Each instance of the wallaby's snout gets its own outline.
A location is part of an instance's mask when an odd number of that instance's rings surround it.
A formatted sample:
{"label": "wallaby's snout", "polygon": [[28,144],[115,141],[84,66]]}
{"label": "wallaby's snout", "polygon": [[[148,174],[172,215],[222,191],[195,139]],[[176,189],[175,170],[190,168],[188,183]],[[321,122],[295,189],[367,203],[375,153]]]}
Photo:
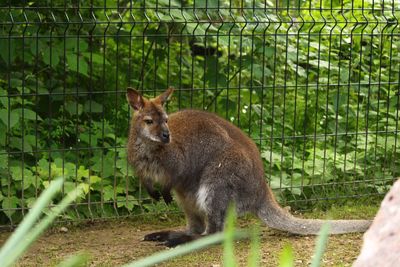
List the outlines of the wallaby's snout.
{"label": "wallaby's snout", "polygon": [[169,130],[165,131],[162,131],[161,136],[161,141],[164,143],[169,143],[170,141],[170,135]]}

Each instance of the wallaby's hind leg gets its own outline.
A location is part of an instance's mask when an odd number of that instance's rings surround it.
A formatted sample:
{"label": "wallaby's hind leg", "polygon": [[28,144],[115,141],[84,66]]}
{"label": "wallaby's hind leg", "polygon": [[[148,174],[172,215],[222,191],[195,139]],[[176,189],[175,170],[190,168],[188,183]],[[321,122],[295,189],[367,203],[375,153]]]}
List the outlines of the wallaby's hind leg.
{"label": "wallaby's hind leg", "polygon": [[224,227],[226,210],[222,209],[211,212],[211,213],[208,214],[208,221],[207,225],[206,234],[211,234],[223,231]]}
{"label": "wallaby's hind leg", "polygon": [[208,234],[212,234],[218,232],[223,231],[224,227],[226,213],[228,206],[229,200],[227,196],[212,196],[214,197],[210,197],[208,202],[207,203],[207,225],[205,233],[208,235]]}
{"label": "wallaby's hind leg", "polygon": [[181,231],[161,231],[148,234],[144,237],[144,241],[152,241],[161,242],[161,245],[164,245],[168,247],[173,247],[181,244],[186,243],[199,238],[201,234],[205,231],[205,220],[203,212],[198,211],[194,204],[190,205],[188,201],[183,201],[181,196],[178,193],[179,202],[183,204],[182,207],[185,213],[186,218],[187,222],[187,228],[185,232]]}
{"label": "wallaby's hind leg", "polygon": [[[223,231],[227,211],[230,204],[234,204],[237,212],[240,214],[244,212],[250,211],[256,200],[256,196],[251,192],[253,185],[247,181],[247,177],[252,174],[250,165],[241,154],[234,151],[225,151],[228,155],[224,154],[217,160],[209,165],[207,170],[203,172],[201,182],[198,191],[198,205],[206,212],[207,224],[206,234],[210,234]],[[238,162],[242,164],[238,170]]]}
{"label": "wallaby's hind leg", "polygon": [[204,219],[205,214],[201,214],[195,207],[184,204],[183,206],[183,210],[184,210],[187,222],[187,233],[190,234],[200,235],[201,234],[205,231],[206,226],[205,221],[205,217]]}
{"label": "wallaby's hind leg", "polygon": [[226,211],[231,200],[230,190],[226,188],[223,184],[217,185],[213,184],[209,184],[203,183],[200,187],[198,195],[198,204],[204,211],[206,215],[206,227],[205,234],[210,234],[218,232],[223,230],[225,221]]}

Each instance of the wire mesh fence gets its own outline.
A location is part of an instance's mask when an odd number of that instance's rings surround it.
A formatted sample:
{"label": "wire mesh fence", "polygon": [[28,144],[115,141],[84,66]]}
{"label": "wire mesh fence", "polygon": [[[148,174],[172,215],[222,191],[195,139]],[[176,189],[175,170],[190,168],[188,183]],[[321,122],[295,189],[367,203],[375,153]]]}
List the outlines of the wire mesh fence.
{"label": "wire mesh fence", "polygon": [[282,203],[298,208],[324,207],[346,201],[368,201],[383,194],[399,174],[398,127],[400,64],[400,4],[396,1],[359,0],[355,1],[243,1],[196,0],[88,1],[9,1],[1,1],[0,14],[0,225],[11,225],[21,220],[40,193],[55,177],[64,176],[65,182],[60,197],[80,184],[84,184],[86,195],[74,204],[64,216],[71,219],[109,217],[159,211],[173,211],[176,207],[152,202],[127,164],[125,147],[127,139],[130,113],[125,97],[126,86],[139,88],[146,96],[154,96],[172,85],[177,89],[168,107],[169,112],[187,108],[205,109],[217,113],[242,128],[257,142],[265,165],[266,178]]}

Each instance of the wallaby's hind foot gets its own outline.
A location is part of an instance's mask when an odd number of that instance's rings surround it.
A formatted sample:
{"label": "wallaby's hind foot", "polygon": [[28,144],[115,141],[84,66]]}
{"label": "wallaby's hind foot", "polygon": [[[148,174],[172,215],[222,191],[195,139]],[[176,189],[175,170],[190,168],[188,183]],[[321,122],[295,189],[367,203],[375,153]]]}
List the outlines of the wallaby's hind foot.
{"label": "wallaby's hind foot", "polygon": [[190,242],[198,238],[197,236],[188,234],[184,232],[175,232],[171,233],[168,239],[160,244],[161,245],[163,245],[167,247],[176,247],[176,246]]}
{"label": "wallaby's hind foot", "polygon": [[172,232],[173,231],[157,231],[159,232],[154,232],[146,235],[144,236],[143,241],[148,241],[163,242],[167,240]]}
{"label": "wallaby's hind foot", "polygon": [[148,241],[161,242],[157,245],[161,245],[169,247],[174,247],[178,245],[186,243],[196,239],[198,238],[194,235],[191,235],[184,232],[172,231],[158,231],[160,232],[156,232],[148,234],[144,236],[143,241]]}

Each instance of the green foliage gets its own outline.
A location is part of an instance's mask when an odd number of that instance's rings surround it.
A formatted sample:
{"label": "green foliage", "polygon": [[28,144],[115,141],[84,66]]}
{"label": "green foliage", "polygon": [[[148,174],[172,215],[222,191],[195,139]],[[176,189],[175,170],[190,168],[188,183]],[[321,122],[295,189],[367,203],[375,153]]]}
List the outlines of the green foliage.
{"label": "green foliage", "polygon": [[[392,180],[400,174],[396,134],[399,108],[398,82],[400,58],[398,36],[394,35],[400,15],[397,10],[373,8],[370,1],[345,1],[329,4],[316,1],[299,2],[300,10],[278,3],[282,9],[274,9],[270,2],[241,1],[243,9],[229,8],[229,4],[237,6],[240,2],[216,1],[195,1],[196,9],[179,7],[193,7],[194,1],[140,1],[131,9],[131,2],[124,2],[117,8],[115,1],[106,1],[107,9],[91,9],[90,5],[102,7],[105,1],[80,1],[79,11],[71,4],[53,0],[54,10],[37,8],[43,1],[29,1],[30,9],[1,9],[0,16],[6,21],[0,29],[0,111],[0,201],[1,205],[0,224],[22,220],[21,210],[28,208],[54,177],[65,175],[64,192],[82,184],[85,193],[64,216],[68,218],[119,215],[164,209],[163,205],[155,206],[141,189],[138,180],[127,165],[125,148],[128,131],[129,109],[125,99],[125,87],[136,86],[150,97],[171,85],[178,89],[168,107],[169,111],[187,108],[203,108],[219,114],[245,130],[259,144],[268,179],[273,188],[278,189],[280,199],[306,208],[315,205],[312,199],[383,193]],[[209,52],[197,55],[194,47]],[[210,7],[221,7],[218,12]]]}

